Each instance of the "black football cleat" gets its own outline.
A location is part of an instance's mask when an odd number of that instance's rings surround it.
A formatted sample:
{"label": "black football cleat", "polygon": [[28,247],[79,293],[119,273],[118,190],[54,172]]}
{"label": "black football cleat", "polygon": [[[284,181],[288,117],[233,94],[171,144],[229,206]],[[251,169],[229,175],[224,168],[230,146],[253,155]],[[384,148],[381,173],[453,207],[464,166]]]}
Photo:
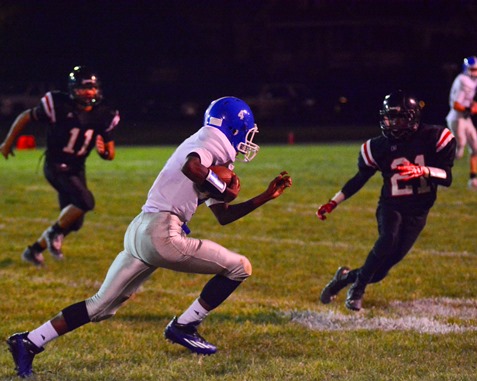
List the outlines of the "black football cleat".
{"label": "black football cleat", "polygon": [[328,304],[336,298],[336,296],[342,289],[348,285],[346,277],[350,270],[348,267],[342,266],[337,271],[332,279],[325,287],[322,291],[320,297],[320,301],[324,304]]}
{"label": "black football cleat", "polygon": [[347,298],[345,302],[345,306],[349,309],[355,311],[360,311],[362,307],[362,302],[365,291],[366,286],[361,284],[357,282],[355,282],[349,289],[347,294]]}
{"label": "black football cleat", "polygon": [[192,323],[188,324],[181,324],[177,323],[177,317],[174,318],[167,326],[164,332],[165,338],[172,342],[183,346],[195,353],[202,355],[210,355],[216,353],[217,349],[214,345],[206,341],[197,331],[197,324]]}
{"label": "black football cleat", "polygon": [[44,349],[43,347],[39,348],[34,344],[27,338],[29,332],[25,332],[21,333],[17,333],[9,337],[6,341],[13,358],[15,365],[15,370],[17,371],[17,375],[21,378],[25,378],[29,377],[33,375],[32,363],[35,355],[43,351]]}
{"label": "black football cleat", "polygon": [[28,246],[22,254],[22,260],[26,262],[29,262],[38,267],[40,267],[44,265],[44,257],[41,251],[37,251],[33,246]]}

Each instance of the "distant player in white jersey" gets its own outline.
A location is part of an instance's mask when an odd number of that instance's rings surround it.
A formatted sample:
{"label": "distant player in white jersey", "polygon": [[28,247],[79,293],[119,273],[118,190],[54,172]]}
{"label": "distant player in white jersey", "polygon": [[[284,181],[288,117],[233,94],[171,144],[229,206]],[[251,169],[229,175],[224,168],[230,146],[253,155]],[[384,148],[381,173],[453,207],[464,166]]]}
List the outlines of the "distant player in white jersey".
{"label": "distant player in white jersey", "polygon": [[228,186],[209,167],[213,165],[233,166],[238,154],[242,154],[244,161],[251,161],[260,149],[252,140],[258,131],[252,112],[246,103],[236,97],[223,97],[211,103],[205,113],[204,126],[180,145],[168,160],[153,184],[141,212],[129,225],[124,238],[124,250],[120,252],[110,267],[102,286],[94,296],[65,308],[57,316],[30,332],[17,333],[9,337],[7,342],[20,377],[27,377],[33,373],[32,364],[35,355],[44,350],[43,346],[52,340],[90,322],[97,322],[113,316],[122,304],[160,267],[180,272],[215,275],[206,283],[200,294],[184,312],[169,323],[164,333],[166,339],[183,346],[198,354],[209,355],[216,352],[217,348],[198,334],[197,328],[210,311],[219,306],[252,272],[252,265],[246,257],[209,240],[188,237],[189,230],[187,225],[199,205],[205,202],[222,225],[230,223],[246,215],[267,202],[280,196],[293,182],[285,170],[272,180],[265,191],[247,201],[230,205],[239,193],[240,185],[237,177],[233,176]]}
{"label": "distant player in white jersey", "polygon": [[477,83],[477,56],[472,56],[464,59],[462,72],[454,79],[450,92],[449,99],[450,110],[446,118],[447,124],[453,133],[457,141],[456,156],[456,160],[463,157],[466,145],[468,146],[470,155],[470,169],[468,186],[472,189],[477,189],[477,133],[474,125],[471,116],[477,114],[477,103],[475,99]]}

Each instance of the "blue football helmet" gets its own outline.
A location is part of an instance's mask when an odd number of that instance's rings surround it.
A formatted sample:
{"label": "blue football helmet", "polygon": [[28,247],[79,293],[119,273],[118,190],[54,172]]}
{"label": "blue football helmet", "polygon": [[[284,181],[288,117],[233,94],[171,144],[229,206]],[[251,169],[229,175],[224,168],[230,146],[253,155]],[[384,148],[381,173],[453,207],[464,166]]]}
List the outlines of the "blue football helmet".
{"label": "blue football helmet", "polygon": [[253,114],[250,108],[245,102],[238,98],[237,97],[223,97],[213,101],[206,110],[204,116],[204,125],[218,128],[227,138],[230,141],[236,152],[244,155],[243,161],[248,162],[255,157],[259,150],[259,146],[252,142],[255,134],[258,133],[258,128],[255,124]]}
{"label": "blue football helmet", "polygon": [[471,57],[464,58],[462,67],[463,69],[463,73],[471,77],[472,78],[477,78],[477,57],[475,56],[469,56]]}

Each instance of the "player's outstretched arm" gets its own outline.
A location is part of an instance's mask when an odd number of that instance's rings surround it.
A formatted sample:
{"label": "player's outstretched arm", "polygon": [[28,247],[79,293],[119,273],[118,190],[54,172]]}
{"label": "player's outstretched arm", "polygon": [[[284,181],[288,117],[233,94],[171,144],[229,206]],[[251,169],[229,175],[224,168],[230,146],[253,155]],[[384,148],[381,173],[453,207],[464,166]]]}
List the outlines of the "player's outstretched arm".
{"label": "player's outstretched arm", "polygon": [[266,190],[260,194],[244,202],[236,204],[222,203],[211,205],[210,208],[221,225],[225,225],[235,221],[241,218],[267,202],[276,198],[282,195],[286,188],[292,187],[292,180],[286,171],[283,171],[270,182]]}
{"label": "player's outstretched arm", "polygon": [[331,213],[338,205],[347,199],[351,197],[361,189],[372,176],[376,173],[375,169],[364,167],[360,167],[355,175],[347,181],[341,190],[337,193],[326,203],[320,206],[316,212],[316,216],[321,220],[326,220],[327,216],[326,215]]}
{"label": "player's outstretched arm", "polygon": [[0,146],[0,152],[7,160],[9,155],[14,156],[13,147],[15,141],[21,132],[31,120],[31,110],[29,109],[24,111],[20,114],[18,116],[13,123],[4,141]]}

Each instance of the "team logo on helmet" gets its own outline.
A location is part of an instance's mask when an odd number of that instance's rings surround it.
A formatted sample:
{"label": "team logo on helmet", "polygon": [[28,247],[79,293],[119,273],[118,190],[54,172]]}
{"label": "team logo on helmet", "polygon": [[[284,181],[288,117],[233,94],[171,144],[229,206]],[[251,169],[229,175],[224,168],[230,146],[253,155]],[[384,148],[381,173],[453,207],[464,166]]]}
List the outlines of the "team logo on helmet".
{"label": "team logo on helmet", "polygon": [[464,58],[462,68],[463,73],[471,77],[472,78],[477,78],[477,58],[476,56],[472,56],[470,57]]}

